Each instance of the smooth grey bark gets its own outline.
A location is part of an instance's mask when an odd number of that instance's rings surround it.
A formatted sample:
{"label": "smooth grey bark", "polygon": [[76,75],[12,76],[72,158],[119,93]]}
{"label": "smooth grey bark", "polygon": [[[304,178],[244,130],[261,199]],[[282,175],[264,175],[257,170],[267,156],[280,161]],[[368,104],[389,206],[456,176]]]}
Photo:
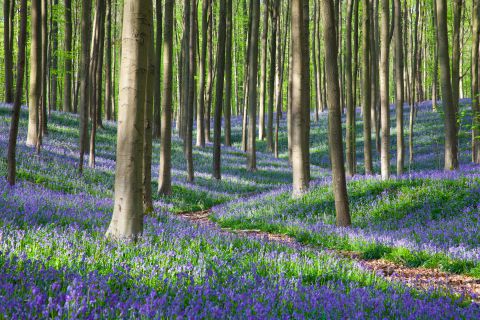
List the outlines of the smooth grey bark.
{"label": "smooth grey bark", "polygon": [[225,72],[225,86],[224,109],[224,140],[226,146],[231,146],[231,123],[232,101],[232,46],[233,38],[232,40],[233,32],[233,9],[232,0],[227,0],[226,42]]}
{"label": "smooth grey bark", "polygon": [[247,146],[247,170],[252,171],[256,171],[256,132],[257,88],[257,79],[256,75],[258,71],[258,53],[259,47],[258,43],[259,33],[260,9],[260,0],[253,0],[252,20],[250,43],[249,62],[249,73],[250,75],[248,81],[248,123]]}
{"label": "smooth grey bark", "polygon": [[480,32],[480,5],[479,0],[473,0],[473,33],[472,40],[473,38],[472,47],[472,68],[471,72],[472,82],[471,86],[472,98],[472,109],[473,113],[472,120],[472,162],[476,163],[480,163],[480,103],[479,101],[480,97],[479,74],[480,70],[479,59],[480,40],[479,42]]}
{"label": "smooth grey bark", "polygon": [[322,15],[325,46],[326,75],[326,79],[328,86],[327,96],[329,112],[329,147],[332,170],[332,182],[335,201],[336,217],[337,226],[347,226],[351,225],[348,200],[344,162],[343,151],[341,116],[340,91],[338,79],[337,53],[336,30],[332,0],[324,0],[322,3]]}
{"label": "smooth grey bark", "polygon": [[381,50],[380,73],[380,87],[381,119],[381,175],[383,180],[390,179],[390,119],[389,96],[389,54],[390,50],[389,45],[390,9],[389,4],[389,0],[382,0],[381,3],[382,14],[381,29]]}
{"label": "smooth grey bark", "polygon": [[64,85],[63,108],[63,112],[72,112],[72,83],[73,63],[72,38],[73,34],[72,31],[72,4],[71,0],[65,0],[65,38],[64,42],[65,54],[65,68]]}
{"label": "smooth grey bark", "polygon": [[214,125],[213,163],[213,177],[219,181],[221,178],[221,128],[222,106],[222,101],[224,85],[225,59],[226,26],[226,0],[220,0],[219,22],[218,29],[217,57],[216,74],[215,106]]}
{"label": "smooth grey bark", "polygon": [[291,43],[292,49],[291,53],[292,67],[291,75],[292,79],[291,86],[291,128],[290,126],[291,134],[293,185],[293,196],[298,196],[306,192],[309,187],[309,179],[304,162],[306,150],[305,149],[305,135],[304,131],[307,125],[305,117],[306,111],[303,109],[306,108],[304,96],[306,92],[304,77],[308,71],[305,67],[304,59],[306,59],[303,53],[305,37],[304,36],[304,9],[302,0],[293,0],[291,6]]}
{"label": "smooth grey bark", "polygon": [[15,185],[16,173],[16,148],[18,133],[18,127],[19,123],[21,102],[22,102],[23,84],[25,73],[26,47],[27,23],[27,0],[22,0],[20,6],[20,27],[18,39],[17,68],[17,76],[16,81],[17,85],[15,91],[14,102],[9,135],[9,139],[7,159],[7,179],[10,186]]}
{"label": "smooth grey bark", "polygon": [[275,83],[276,77],[277,55],[277,32],[280,30],[277,30],[277,26],[279,18],[279,7],[280,5],[279,0],[273,0],[271,3],[271,8],[270,10],[272,18],[272,34],[270,38],[270,67],[269,82],[268,95],[269,99],[268,102],[267,125],[266,131],[267,145],[267,150],[270,152],[274,152],[273,125],[273,120],[275,97]]}
{"label": "smooth grey bark", "polygon": [[351,177],[355,174],[355,165],[354,163],[355,159],[354,155],[356,138],[355,137],[355,116],[354,95],[353,86],[352,63],[352,23],[354,2],[358,0],[348,0],[347,5],[346,29],[345,54],[345,64],[346,86],[346,107],[347,111],[346,118],[346,149],[347,175]]}
{"label": "smooth grey bark", "polygon": [[3,0],[4,17],[3,21],[4,49],[4,70],[5,76],[4,80],[5,94],[5,103],[12,103],[14,98],[13,95],[13,50],[10,46],[12,42],[13,30],[11,30],[11,21],[15,17],[10,16],[11,10],[11,6],[15,0],[11,1],[11,0]]}
{"label": "smooth grey bark", "polygon": [[80,147],[79,172],[83,173],[84,159],[87,141],[88,120],[89,98],[90,94],[89,90],[89,79],[90,51],[90,38],[91,0],[87,0],[83,2],[82,8],[81,29],[81,59],[79,68],[80,76],[80,89],[79,87],[80,95],[80,137],[79,141]]}
{"label": "smooth grey bark", "polygon": [[208,30],[209,26],[208,19],[210,0],[202,0],[202,38],[201,53],[199,65],[199,75],[200,79],[199,88],[197,116],[197,136],[196,145],[199,147],[205,147],[205,105],[206,101],[205,97],[206,91],[206,87],[207,45]]}
{"label": "smooth grey bark", "polygon": [[442,91],[442,98],[445,117],[445,161],[444,166],[445,170],[452,170],[457,169],[459,165],[458,160],[458,135],[456,122],[457,114],[452,91],[448,45],[447,14],[447,7],[446,0],[436,0],[437,20],[437,29],[438,35],[437,39],[439,55],[440,76]]}
{"label": "smooth grey bark", "polygon": [[41,52],[42,41],[41,32],[42,34],[41,23],[41,0],[32,0],[31,7],[31,33],[30,56],[30,69],[29,100],[29,117],[27,138],[26,145],[36,147],[38,144],[40,127],[39,122],[39,114],[41,106],[41,92],[42,70],[42,50]]}
{"label": "smooth grey bark", "polygon": [[163,84],[161,126],[160,151],[160,162],[158,184],[158,193],[161,195],[169,195],[172,193],[171,182],[171,149],[172,121],[172,104],[173,90],[172,86],[173,70],[173,18],[174,0],[165,0],[164,28],[163,59]]}
{"label": "smooth grey bark", "polygon": [[123,238],[135,240],[143,233],[143,183],[144,131],[145,99],[145,93],[148,69],[148,48],[151,42],[151,21],[152,9],[151,0],[125,0],[124,5],[122,39],[122,58],[120,75],[119,108],[115,184],[114,209],[111,222],[106,235],[113,238]]}
{"label": "smooth grey bark", "polygon": [[395,12],[394,10],[395,15],[394,22],[395,25],[394,30],[395,70],[395,88],[396,122],[396,153],[397,177],[403,174],[405,158],[404,151],[405,148],[404,143],[404,126],[403,122],[404,112],[403,108],[404,100],[404,72],[403,37],[402,14],[401,0],[394,0]]}
{"label": "smooth grey bark", "polygon": [[161,69],[162,47],[162,24],[163,20],[162,13],[162,0],[156,0],[156,29],[155,54],[155,74],[154,93],[153,121],[153,137],[159,139],[161,135]]}
{"label": "smooth grey bark", "polygon": [[364,145],[364,158],[365,174],[370,176],[373,172],[372,156],[371,145],[371,91],[370,84],[371,80],[370,65],[370,38],[369,34],[370,24],[370,5],[369,0],[363,0],[362,27],[362,66],[363,70],[362,83],[362,105]]}
{"label": "smooth grey bark", "polygon": [[265,115],[266,95],[267,73],[267,42],[268,34],[269,16],[268,12],[269,0],[264,0],[263,3],[264,10],[263,23],[263,27],[261,39],[260,75],[259,102],[259,122],[258,126],[259,134],[259,139],[261,140],[265,139]]}

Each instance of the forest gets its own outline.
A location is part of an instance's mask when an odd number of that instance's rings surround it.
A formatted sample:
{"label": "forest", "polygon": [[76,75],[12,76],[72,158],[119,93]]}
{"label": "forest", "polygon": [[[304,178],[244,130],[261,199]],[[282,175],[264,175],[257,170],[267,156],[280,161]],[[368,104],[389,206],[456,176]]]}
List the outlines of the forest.
{"label": "forest", "polygon": [[19,0],[0,0],[0,159],[0,319],[480,319],[480,0]]}

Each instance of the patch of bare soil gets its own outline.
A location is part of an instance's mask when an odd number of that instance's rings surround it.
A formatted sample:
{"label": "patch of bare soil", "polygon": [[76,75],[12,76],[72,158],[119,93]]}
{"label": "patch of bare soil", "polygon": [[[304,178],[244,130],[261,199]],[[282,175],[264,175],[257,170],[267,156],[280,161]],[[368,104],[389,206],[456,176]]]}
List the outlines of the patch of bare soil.
{"label": "patch of bare soil", "polygon": [[[480,280],[469,276],[453,274],[441,271],[436,269],[407,267],[393,262],[382,259],[374,260],[368,260],[362,259],[360,254],[353,252],[330,250],[328,251],[338,256],[354,260],[366,269],[373,271],[378,275],[390,281],[398,281],[403,283],[410,287],[427,290],[431,289],[462,294],[477,303],[480,303]],[[311,246],[302,244],[292,237],[280,234],[273,234],[257,230],[238,230],[227,228],[221,228],[214,222],[209,219],[210,210],[181,213],[176,216],[201,226],[215,229],[224,234],[234,234],[253,239],[263,239],[286,245],[298,249],[316,249]]]}

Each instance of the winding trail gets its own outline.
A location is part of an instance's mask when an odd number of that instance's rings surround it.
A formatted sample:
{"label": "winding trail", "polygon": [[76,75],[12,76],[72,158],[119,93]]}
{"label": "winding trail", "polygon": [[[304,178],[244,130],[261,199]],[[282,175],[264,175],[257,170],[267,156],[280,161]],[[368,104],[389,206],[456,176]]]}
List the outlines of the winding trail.
{"label": "winding trail", "polygon": [[[423,290],[429,290],[433,289],[463,295],[467,298],[476,303],[480,303],[480,279],[475,278],[465,275],[452,274],[435,269],[423,268],[424,267],[413,268],[391,262],[383,259],[371,260],[362,259],[359,253],[334,250],[326,250],[331,254],[341,258],[347,258],[353,260],[366,269],[374,272],[378,275],[390,281],[397,281],[411,287]],[[176,214],[177,217],[203,227],[214,229],[221,233],[229,235],[233,234],[251,239],[260,239],[274,242],[300,250],[318,250],[320,249],[310,245],[306,245],[299,242],[294,238],[286,235],[269,233],[258,230],[239,230],[228,228],[222,228],[210,219],[211,209],[195,212],[188,212]]]}

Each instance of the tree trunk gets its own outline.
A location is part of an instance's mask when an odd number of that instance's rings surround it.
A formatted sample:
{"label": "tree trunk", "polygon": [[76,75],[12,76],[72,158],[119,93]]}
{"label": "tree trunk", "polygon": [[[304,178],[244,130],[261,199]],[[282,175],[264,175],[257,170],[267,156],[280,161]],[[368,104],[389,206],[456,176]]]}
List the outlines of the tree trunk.
{"label": "tree trunk", "polygon": [[219,181],[221,178],[221,128],[222,106],[222,101],[224,85],[225,61],[226,24],[226,0],[220,0],[219,22],[218,29],[217,59],[216,77],[215,104],[214,127],[213,165],[213,177]]}
{"label": "tree trunk", "polygon": [[461,51],[460,45],[461,40],[462,16],[462,9],[464,0],[453,0],[453,14],[454,18],[453,27],[453,33],[452,56],[452,90],[453,102],[456,114],[458,112],[458,104],[460,93],[460,73]]}
{"label": "tree trunk", "polygon": [[200,80],[198,100],[197,121],[197,138],[196,145],[199,147],[205,147],[205,101],[206,103],[205,94],[206,66],[208,34],[208,17],[210,2],[210,0],[203,0],[202,5],[202,37],[201,54],[199,66],[199,73]]}
{"label": "tree trunk", "polygon": [[[52,49],[51,58],[52,68],[53,72],[51,74],[50,87],[50,91],[51,101],[50,106],[53,110],[57,110],[57,103],[58,81],[58,24],[57,20],[54,16],[53,11],[51,15],[52,24],[51,32],[52,42]],[[53,1],[54,8],[58,8],[58,0]]]}
{"label": "tree trunk", "polygon": [[173,12],[175,1],[173,0],[165,0],[164,29],[163,64],[163,84],[161,125],[160,152],[160,162],[158,184],[158,192],[162,195],[169,195],[172,193],[171,182],[171,145],[172,123],[172,101],[173,93],[172,89],[173,67]]}
{"label": "tree trunk", "polygon": [[207,40],[209,68],[208,67],[207,89],[207,93],[205,113],[205,138],[206,142],[211,142],[210,128],[211,120],[211,111],[213,92],[214,78],[213,80],[214,71],[213,60],[214,62],[213,51],[213,29],[214,25],[213,20],[213,5],[212,0],[206,0],[211,2],[208,8],[209,24],[210,28],[208,30]]}
{"label": "tree trunk", "polygon": [[370,176],[373,172],[371,145],[371,91],[370,84],[371,80],[370,67],[370,38],[369,34],[370,24],[370,5],[369,0],[363,0],[363,13],[362,20],[363,18],[362,43],[362,67],[363,71],[362,84],[362,92],[363,90],[362,99],[363,126],[364,144],[364,158],[365,174]]}
{"label": "tree trunk", "polygon": [[231,104],[232,96],[232,53],[233,19],[233,9],[232,0],[227,0],[227,10],[226,33],[226,46],[225,69],[225,88],[224,111],[224,136],[226,146],[231,146],[231,120],[232,102]]}
{"label": "tree trunk", "polygon": [[329,89],[327,94],[329,113],[329,123],[328,127],[329,135],[329,146],[332,169],[332,178],[335,201],[336,217],[337,226],[349,226],[351,222],[349,211],[344,162],[343,151],[340,97],[340,90],[338,80],[337,53],[336,35],[333,5],[332,0],[325,0],[321,2],[322,4],[322,15],[325,46],[326,75],[326,79]]}
{"label": "tree trunk", "polygon": [[352,73],[352,21],[352,17],[354,2],[355,0],[348,0],[347,5],[346,35],[345,62],[346,86],[346,106],[347,110],[346,121],[346,147],[347,169],[347,175],[351,177],[355,174],[354,154],[356,138],[355,137],[355,114],[354,97]]}
{"label": "tree trunk", "polygon": [[473,9],[473,20],[472,65],[471,75],[472,79],[472,109],[473,113],[472,120],[472,161],[477,164],[480,163],[480,101],[479,103],[480,96],[479,73],[480,68],[479,63],[479,53],[480,45],[479,41],[480,33],[480,5],[479,0],[474,0]]}
{"label": "tree trunk", "polygon": [[298,196],[306,192],[309,186],[309,180],[304,161],[306,152],[305,135],[304,131],[307,125],[307,121],[305,118],[306,113],[304,109],[308,106],[304,104],[305,100],[304,96],[307,92],[304,80],[308,71],[305,67],[304,59],[306,59],[303,53],[305,37],[304,36],[304,9],[302,0],[293,0],[291,6],[291,20],[292,72],[291,97],[291,123],[292,139],[291,143],[292,149],[293,189],[293,195]]}
{"label": "tree trunk", "polygon": [[394,4],[395,8],[394,13],[394,22],[395,60],[395,78],[396,82],[395,86],[396,100],[395,98],[396,106],[396,148],[396,153],[397,157],[396,161],[397,169],[397,176],[403,175],[404,163],[404,135],[403,120],[404,88],[404,79],[403,46],[402,10],[400,0],[394,0]]}
{"label": "tree trunk", "polygon": [[82,9],[81,33],[82,33],[81,55],[80,70],[80,123],[80,157],[79,170],[81,174],[83,172],[84,158],[87,140],[88,120],[89,98],[90,93],[89,90],[89,76],[90,54],[90,39],[91,1],[88,0],[83,2]]}
{"label": "tree trunk", "polygon": [[438,35],[437,39],[439,54],[440,74],[442,90],[443,104],[445,116],[445,161],[444,165],[445,170],[453,170],[458,168],[458,138],[456,120],[456,110],[453,98],[450,72],[448,44],[447,15],[447,9],[446,0],[436,0],[437,10],[437,29]]}
{"label": "tree trunk", "polygon": [[41,0],[32,0],[31,9],[31,25],[30,64],[30,74],[29,97],[29,113],[28,132],[26,145],[35,147],[39,144],[38,140],[40,131],[39,114],[41,107],[41,92],[42,70],[42,45],[41,10]]}
{"label": "tree trunk", "polygon": [[260,0],[253,0],[253,9],[251,13],[252,17],[252,22],[250,42],[249,63],[249,75],[250,73],[248,84],[248,118],[247,151],[247,170],[252,171],[256,171],[256,120],[257,98],[257,83],[258,61],[258,40],[259,32],[260,10]]}
{"label": "tree trunk", "polygon": [[113,120],[113,101],[112,66],[112,5],[111,0],[107,0],[107,6],[108,10],[106,20],[106,45],[105,56],[106,60],[105,69],[105,116],[106,120]]}
{"label": "tree trunk", "polygon": [[18,129],[20,114],[20,110],[22,99],[22,94],[25,71],[26,49],[27,19],[27,0],[21,0],[20,11],[20,28],[18,40],[17,73],[16,86],[13,109],[10,129],[7,160],[8,162],[8,181],[10,186],[15,185],[16,173],[16,148],[18,133]]}
{"label": "tree trunk", "polygon": [[143,190],[142,186],[143,174],[144,140],[144,131],[137,128],[144,128],[145,100],[145,92],[147,80],[148,60],[148,48],[151,42],[151,21],[152,9],[151,0],[125,0],[124,5],[122,39],[122,58],[120,76],[119,109],[119,121],[117,141],[117,153],[115,183],[115,197],[114,212],[106,235],[116,238],[136,239],[143,233]]}
{"label": "tree trunk", "polygon": [[[144,134],[144,142],[143,177],[143,206],[145,214],[149,214],[153,211],[152,188],[152,163],[153,141],[153,125],[154,121],[153,116],[154,110],[154,84],[156,76],[156,65],[155,67],[156,60],[155,55],[154,32],[153,14],[151,11],[150,20],[150,28],[151,40],[148,44],[148,66],[147,64],[148,70],[145,95]],[[147,1],[151,3],[152,0]]]}
{"label": "tree trunk", "polygon": [[47,75],[49,70],[48,65],[48,27],[47,29],[48,21],[48,9],[47,0],[41,0],[42,12],[41,24],[42,32],[42,69],[41,102],[41,126],[39,143],[42,144],[42,137],[48,133],[47,127],[48,123],[47,88],[47,82],[48,80]]}
{"label": "tree trunk", "polygon": [[389,179],[390,175],[390,119],[389,96],[389,39],[390,17],[390,13],[389,0],[382,0],[382,13],[381,36],[381,51],[380,74],[380,84],[381,106],[381,175],[383,180]]}
{"label": "tree trunk", "polygon": [[73,62],[72,60],[73,55],[72,44],[72,4],[71,0],[65,0],[65,44],[64,42],[65,50],[65,69],[64,86],[63,109],[64,112],[72,112],[73,108],[72,107],[72,76],[73,70],[72,66]]}
{"label": "tree trunk", "polygon": [[10,16],[12,0],[3,0],[4,10],[4,17],[3,24],[4,28],[3,32],[4,38],[4,56],[5,78],[5,103],[13,103],[13,50],[10,46],[12,42],[13,30],[9,27],[12,25],[11,21],[15,17]]}
{"label": "tree trunk", "polygon": [[275,96],[275,86],[277,58],[277,32],[280,30],[277,30],[277,26],[279,18],[279,7],[280,3],[279,0],[273,0],[270,5],[271,6],[272,26],[272,34],[270,40],[270,63],[269,86],[269,90],[268,95],[269,99],[268,104],[267,127],[266,137],[267,139],[267,150],[270,152],[274,152],[273,125],[273,119]]}
{"label": "tree trunk", "polygon": [[162,0],[156,0],[156,31],[155,54],[155,83],[153,84],[154,88],[154,96],[153,119],[153,137],[159,139],[161,136],[161,65],[162,43]]}
{"label": "tree trunk", "polygon": [[259,102],[259,139],[261,140],[265,139],[265,117],[266,93],[267,71],[267,44],[268,32],[269,16],[268,12],[269,0],[264,0],[264,10],[263,29],[261,39],[260,75]]}
{"label": "tree trunk", "polygon": [[193,144],[193,117],[195,90],[195,66],[196,62],[195,57],[196,31],[195,27],[197,10],[196,12],[196,0],[192,1],[188,0],[190,6],[189,15],[190,13],[188,29],[190,29],[188,35],[188,72],[187,77],[188,89],[186,99],[185,110],[186,114],[185,155],[187,163],[187,181],[192,183],[194,179],[193,156],[192,150]]}

